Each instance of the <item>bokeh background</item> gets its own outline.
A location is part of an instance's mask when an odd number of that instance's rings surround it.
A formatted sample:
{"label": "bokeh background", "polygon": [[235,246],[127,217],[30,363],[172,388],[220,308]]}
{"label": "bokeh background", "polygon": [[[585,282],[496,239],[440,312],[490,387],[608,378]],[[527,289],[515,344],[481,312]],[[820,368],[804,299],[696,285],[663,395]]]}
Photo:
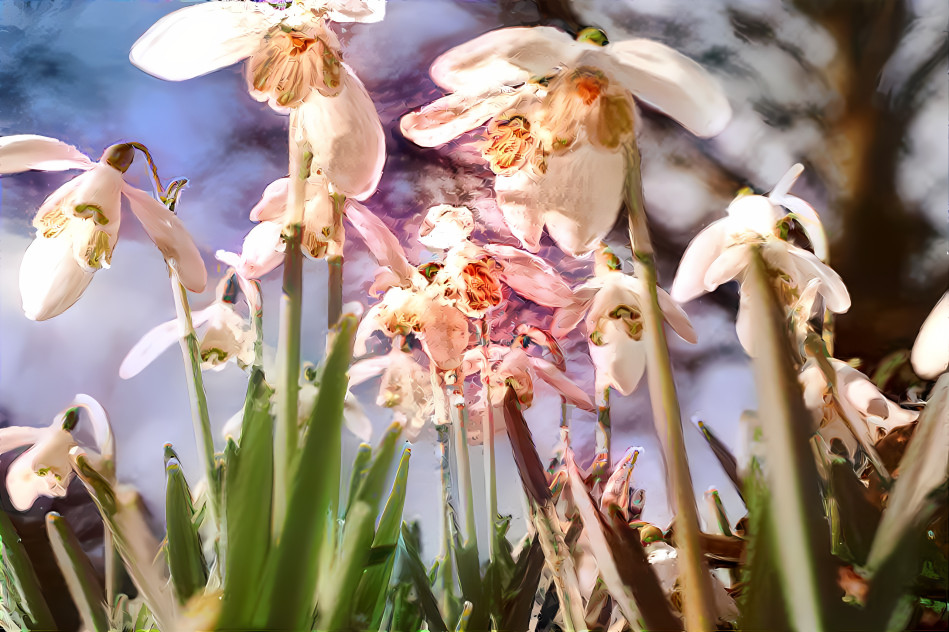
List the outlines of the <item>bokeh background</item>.
{"label": "bokeh background", "polygon": [[[735,117],[721,136],[699,141],[673,122],[644,108],[640,133],[647,207],[660,255],[660,283],[668,289],[684,246],[701,228],[717,218],[742,186],[766,193],[793,162],[807,167],[794,192],[818,208],[830,234],[832,263],[849,287],[854,307],[837,320],[837,357],[860,359],[868,372],[886,355],[910,347],[920,324],[948,285],[949,177],[947,42],[949,7],[943,0],[704,0],[389,0],[382,24],[337,25],[346,59],[369,89],[387,132],[388,156],[380,189],[366,204],[400,235],[414,261],[428,256],[413,240],[424,212],[433,203],[465,204],[478,210],[483,238],[515,244],[493,207],[490,174],[466,146],[473,136],[439,149],[421,149],[400,136],[398,117],[443,95],[427,76],[428,66],[438,54],[495,27],[548,23],[572,31],[597,25],[613,40],[646,36],[674,47],[701,63],[723,83]],[[246,216],[266,185],[287,172],[287,119],[247,96],[240,65],[183,83],[164,83],[137,70],[126,59],[132,44],[157,18],[191,3],[101,0],[1,0],[0,5],[0,135],[32,133],[61,138],[97,158],[106,146],[127,139],[148,145],[165,180],[183,175],[191,180],[178,210],[204,253],[211,277],[206,294],[192,298],[194,309],[209,304],[222,270],[212,257],[217,248],[237,251],[251,223]],[[175,316],[162,257],[130,214],[125,214],[111,269],[99,272],[79,303],[54,320],[38,323],[26,320],[19,307],[18,264],[32,237],[31,218],[45,197],[74,174],[34,172],[0,179],[0,425],[45,425],[80,392],[94,396],[108,409],[117,436],[119,478],[140,488],[155,516],[163,512],[162,444],[173,443],[193,481],[199,474],[180,355],[174,347],[133,380],[119,380],[118,367],[127,350],[150,328]],[[734,332],[737,289],[731,284],[686,306],[700,336],[697,346],[674,341],[674,361],[685,420],[702,418],[733,448],[740,451],[739,415],[755,404],[750,366]],[[664,526],[671,517],[645,387],[628,398],[614,397],[614,459],[632,444],[646,448],[635,473],[636,486],[646,489],[645,519]],[[431,432],[413,450],[406,515],[422,520],[426,557],[437,554],[438,477]],[[325,343],[325,263],[305,262],[304,359],[318,362]],[[742,506],[698,433],[687,423],[687,443],[697,493],[719,486],[735,520]],[[234,366],[205,376],[213,423],[217,429],[241,406],[246,376]],[[346,246],[345,300],[365,303],[375,264],[354,236]],[[527,416],[542,454],[557,443],[558,399],[541,388]],[[95,519],[84,512],[81,487],[75,484],[67,501],[42,500],[21,520],[28,530],[51,507],[73,511],[90,543],[96,538]],[[522,516],[519,484],[503,437],[499,449],[502,512]],[[572,377],[592,388],[592,370],[579,332],[566,342]],[[275,345],[279,272],[264,281],[268,342]],[[574,439],[582,459],[592,458],[593,418],[574,414]],[[354,389],[379,430],[388,422],[388,411],[375,407],[377,381]],[[548,240],[542,253],[577,277],[590,262],[568,263]],[[622,255],[625,221],[622,217],[610,240]],[[147,187],[144,167],[138,163],[129,173]],[[476,503],[483,496],[476,471]]]}

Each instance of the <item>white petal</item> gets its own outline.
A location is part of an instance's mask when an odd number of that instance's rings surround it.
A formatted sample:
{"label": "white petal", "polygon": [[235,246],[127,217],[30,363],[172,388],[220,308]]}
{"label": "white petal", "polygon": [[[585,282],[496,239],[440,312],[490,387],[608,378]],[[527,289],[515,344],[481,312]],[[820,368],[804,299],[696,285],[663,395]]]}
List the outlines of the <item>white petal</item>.
{"label": "white petal", "polygon": [[602,67],[601,59],[605,57],[613,61],[605,69],[611,78],[620,82],[638,99],[654,107],[677,121],[697,136],[704,137],[714,136],[723,130],[731,118],[731,108],[719,83],[694,61],[663,44],[647,39],[631,39],[609,44],[602,51],[592,50],[577,62],[582,64],[588,55],[591,59],[590,65]]}
{"label": "white petal", "polygon": [[776,204],[780,204],[782,199],[787,196],[791,188],[803,172],[805,167],[800,163],[794,163],[789,169],[779,180],[773,188],[768,197]]}
{"label": "white petal", "polygon": [[761,317],[767,317],[764,315],[759,316],[756,310],[751,306],[757,304],[747,299],[749,298],[743,287],[740,291],[739,302],[739,306],[736,321],[736,332],[742,346],[750,357],[755,357],[754,346],[753,324]]}
{"label": "white petal", "polygon": [[834,363],[837,371],[837,381],[838,392],[864,417],[872,415],[885,419],[889,414],[886,398],[869,379],[866,375],[854,368],[841,362]]}
{"label": "white petal", "polygon": [[391,359],[389,355],[359,360],[351,365],[348,372],[349,376],[349,383],[350,387],[354,387],[374,377],[381,375],[389,365]]}
{"label": "white petal", "polygon": [[584,410],[595,412],[596,406],[591,397],[560,370],[550,362],[533,356],[528,356],[531,365],[537,375],[564,396],[568,402]]}
{"label": "white petal", "polygon": [[681,259],[673,282],[670,294],[673,299],[681,303],[687,302],[707,292],[705,285],[705,277],[712,264],[721,254],[725,246],[725,232],[727,225],[721,220],[714,222],[697,234],[695,238],[690,242]]}
{"label": "white petal", "polygon": [[150,238],[158,247],[167,261],[176,271],[182,284],[189,290],[199,293],[206,289],[207,273],[203,259],[196,245],[181,220],[160,202],[143,191],[126,184],[122,190],[130,202],[130,208],[142,224]]}
{"label": "white petal", "polygon": [[326,4],[327,10],[327,17],[334,22],[349,22],[372,23],[382,21],[385,15],[386,0],[329,0]]}
{"label": "white petal", "polygon": [[795,196],[789,195],[780,198],[779,203],[788,208],[803,229],[809,240],[816,256],[822,261],[826,261],[829,254],[826,232],[820,219],[815,209],[805,201]]}
{"label": "white petal", "polygon": [[241,265],[237,267],[239,274],[249,279],[258,279],[274,269],[282,263],[284,257],[282,237],[282,224],[275,222],[262,222],[249,231],[243,242],[241,256]]}
{"label": "white petal", "polygon": [[118,232],[118,228],[121,218],[121,200],[120,193],[125,185],[121,172],[108,165],[99,163],[89,170],[75,178],[75,186],[63,201],[64,210],[71,213],[77,207],[86,205],[97,207],[101,212],[96,221],[100,228],[115,236]]}
{"label": "white petal", "polygon": [[91,396],[81,393],[74,396],[73,403],[86,409],[88,416],[93,428],[96,441],[98,446],[98,450],[103,457],[111,459],[114,454],[114,436],[106,412],[99,402]]}
{"label": "white petal", "polygon": [[51,318],[63,312],[77,301],[93,278],[93,272],[84,270],[77,262],[73,255],[73,247],[68,230],[55,238],[37,237],[27,249],[20,264],[19,282],[22,305],[27,318],[39,321]]}
{"label": "white petal", "polygon": [[705,290],[711,292],[722,284],[737,278],[740,282],[744,270],[749,264],[752,245],[742,244],[727,248],[712,262],[707,271],[704,280]]}
{"label": "white petal", "polygon": [[784,216],[784,212],[773,204],[767,197],[756,195],[742,195],[733,200],[727,208],[728,217],[726,222],[728,236],[733,238],[747,232],[755,233],[764,237],[774,236],[775,224]]}
{"label": "white petal", "polygon": [[0,429],[0,454],[5,453],[23,446],[35,444],[45,436],[51,429],[47,427],[36,428],[36,427],[12,426]]}
{"label": "white petal", "polygon": [[589,344],[590,355],[596,370],[596,387],[599,392],[610,385],[623,395],[629,395],[639,383],[645,370],[646,359],[644,343],[631,339],[623,329],[619,321],[612,319],[605,319],[601,326],[604,344],[600,345]]}
{"label": "white petal", "polygon": [[824,296],[827,309],[835,313],[843,313],[850,309],[851,301],[849,293],[840,276],[831,268],[825,264],[812,253],[788,244],[787,249],[797,267],[806,278],[817,278],[821,280],[820,293]]}
{"label": "white petal", "polygon": [[49,487],[35,473],[32,467],[32,449],[25,452],[14,460],[8,469],[6,480],[6,485],[11,503],[17,511],[26,511],[30,509],[37,499]]}
{"label": "white petal", "polygon": [[576,329],[579,323],[583,318],[592,303],[595,290],[591,289],[581,294],[579,290],[576,291],[576,297],[573,302],[569,305],[559,309],[554,313],[550,327],[550,333],[557,338],[561,338],[567,336],[572,331]]}
{"label": "white petal", "polygon": [[531,193],[538,185],[535,177],[526,170],[522,170],[510,176],[498,175],[495,179],[495,190],[498,206],[508,227],[514,236],[519,239],[525,248],[533,253],[540,249],[540,239],[543,232],[544,220],[544,210]]}
{"label": "white petal", "polygon": [[498,244],[487,244],[483,249],[500,262],[502,267],[500,279],[521,296],[541,305],[552,307],[566,307],[572,303],[573,292],[560,275],[543,259],[510,246]]}
{"label": "white petal", "polygon": [[407,114],[400,120],[400,129],[405,137],[417,144],[426,147],[434,147],[442,145],[484,124],[490,119],[511,107],[521,96],[515,91],[504,92],[494,89],[483,94],[453,93],[423,107],[420,111]]}
{"label": "white petal", "polygon": [[345,425],[348,430],[359,439],[364,442],[369,442],[372,435],[372,425],[370,420],[356,398],[348,391],[344,401],[343,420]]}
{"label": "white petal", "polygon": [[419,229],[418,241],[427,248],[431,250],[447,250],[464,244],[469,238],[475,227],[474,217],[470,209],[466,207],[457,207],[445,204],[432,206],[427,212]]}
{"label": "white petal", "polygon": [[283,218],[287,205],[290,177],[285,177],[274,181],[266,187],[260,199],[250,212],[249,219],[256,222],[265,221],[270,221],[279,222]]}
{"label": "white petal", "polygon": [[347,202],[345,209],[346,217],[359,234],[373,256],[380,265],[389,267],[399,278],[403,282],[409,282],[416,276],[417,272],[413,266],[409,263],[400,241],[378,216],[361,204],[354,202]]}
{"label": "white petal", "polygon": [[207,2],[170,13],[162,18],[135,42],[128,57],[134,65],[154,76],[168,81],[180,81],[200,76],[235,63],[252,54],[259,48],[263,36],[279,17],[279,13],[266,4],[253,2]]}
{"label": "white petal", "polygon": [[0,138],[0,175],[16,173],[29,170],[60,171],[72,169],[90,169],[96,164],[74,147],[56,139],[37,135],[12,135]]}
{"label": "white petal", "polygon": [[486,33],[470,41],[455,47],[438,57],[432,65],[430,73],[435,83],[447,90],[454,91],[474,90],[491,86],[521,84],[535,76],[547,75],[558,66],[571,66],[583,47],[566,33],[551,26],[503,28]]}
{"label": "white petal", "polygon": [[129,379],[135,376],[178,340],[179,336],[179,326],[177,320],[173,320],[161,324],[148,331],[132,348],[121,363],[119,370],[119,376],[123,379]]}
{"label": "white petal", "polygon": [[913,346],[911,357],[911,363],[916,374],[925,379],[934,379],[949,368],[949,291],[941,298],[923,324]]}
{"label": "white petal", "polygon": [[685,311],[661,288],[657,287],[658,302],[666,321],[679,336],[687,342],[694,344],[697,342],[697,336],[691,323]]}
{"label": "white petal", "polygon": [[429,356],[440,370],[451,370],[457,368],[461,363],[462,354],[468,347],[470,339],[469,321],[457,308],[438,301],[431,301],[424,313],[420,314],[421,321],[420,326],[423,345]]}
{"label": "white petal", "polygon": [[364,200],[374,192],[381,176],[385,158],[385,137],[375,106],[362,83],[348,67],[343,75],[341,92],[337,96],[326,97],[314,89],[298,109],[300,123],[313,152],[313,168],[321,167],[335,191],[358,200]]}

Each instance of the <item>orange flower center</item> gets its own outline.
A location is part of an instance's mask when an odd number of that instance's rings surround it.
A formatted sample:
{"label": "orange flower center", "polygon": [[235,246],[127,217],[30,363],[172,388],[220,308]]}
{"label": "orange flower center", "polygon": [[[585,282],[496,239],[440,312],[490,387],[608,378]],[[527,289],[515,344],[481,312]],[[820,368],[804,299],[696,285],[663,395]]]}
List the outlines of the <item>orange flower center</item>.
{"label": "orange flower center", "polygon": [[489,123],[486,132],[487,143],[482,152],[483,157],[487,160],[492,171],[499,175],[510,175],[516,172],[524,165],[531,153],[534,143],[530,130],[530,123],[522,116],[516,115],[507,119],[501,118],[492,119]]}
{"label": "orange flower center", "polygon": [[483,311],[499,304],[502,298],[500,282],[494,274],[495,262],[491,259],[484,261],[474,261],[467,264],[462,271],[462,278],[465,289],[465,300],[473,311]]}

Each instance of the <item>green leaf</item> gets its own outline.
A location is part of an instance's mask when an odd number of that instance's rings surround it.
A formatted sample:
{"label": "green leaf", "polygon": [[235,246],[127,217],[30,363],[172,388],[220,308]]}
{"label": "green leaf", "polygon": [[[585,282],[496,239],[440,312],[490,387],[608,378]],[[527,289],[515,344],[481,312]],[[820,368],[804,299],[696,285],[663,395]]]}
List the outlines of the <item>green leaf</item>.
{"label": "green leaf", "polygon": [[386,604],[386,593],[394,563],[396,546],[398,542],[407,488],[407,478],[411,450],[407,445],[403,450],[398,469],[374,536],[367,562],[367,568],[360,581],[356,594],[354,609],[354,615],[366,619],[365,629],[378,629]]}
{"label": "green leaf", "polygon": [[857,477],[849,463],[843,459],[835,459],[830,465],[830,489],[831,499],[836,505],[842,542],[846,547],[851,563],[862,565],[866,561],[875,532],[881,520],[881,513],[869,497],[869,492]]}
{"label": "green leaf", "polygon": [[518,558],[515,568],[502,596],[502,604],[500,622],[498,626],[499,630],[524,630],[528,629],[544,565],[544,555],[538,539],[534,537],[528,546],[524,548]]}
{"label": "green leaf", "polygon": [[368,559],[385,484],[395,453],[397,443],[402,431],[401,423],[393,423],[387,431],[375,453],[371,464],[358,488],[355,499],[351,505],[343,531],[339,555],[334,568],[334,581],[325,583],[325,592],[320,595],[319,629],[332,630],[349,629],[353,600]]}
{"label": "green leaf", "polygon": [[440,614],[435,596],[432,592],[429,578],[420,559],[413,536],[407,525],[403,523],[398,546],[399,555],[407,577],[411,582],[415,590],[419,606],[423,616],[428,623],[429,630],[436,632],[447,632],[447,627]]}
{"label": "green leaf", "polygon": [[937,382],[926,406],[918,420],[915,432],[900,463],[899,474],[889,498],[888,504],[874,538],[865,568],[873,573],[883,566],[890,555],[900,555],[899,545],[910,531],[918,530],[934,511],[937,505],[934,493],[946,480],[949,467],[949,452],[946,448],[949,443],[949,374],[944,374]]}
{"label": "green leaf", "polygon": [[753,322],[752,337],[755,349],[754,365],[759,405],[759,416],[764,436],[766,475],[772,501],[770,505],[774,526],[780,525],[780,532],[773,533],[778,566],[786,603],[794,605],[788,610],[793,628],[815,632],[829,632],[832,628],[834,603],[840,603],[841,591],[834,581],[835,575],[830,554],[830,543],[818,476],[810,440],[814,424],[810,413],[804,406],[802,390],[798,382],[795,358],[787,332],[786,319],[778,303],[767,266],[758,247],[753,247],[751,264],[742,287],[743,296],[758,316]]}
{"label": "green leaf", "polygon": [[207,582],[207,566],[202,553],[200,540],[194,520],[194,508],[191,493],[178,461],[173,458],[166,463],[166,515],[167,545],[165,549],[171,574],[172,583],[180,604],[185,604],[195,594],[204,588]]}
{"label": "green leaf", "polygon": [[707,424],[703,421],[697,421],[698,428],[725,472],[733,484],[740,497],[744,500],[742,496],[742,484],[741,479],[738,473],[737,460],[726,445],[722,442]]}
{"label": "green leaf", "polygon": [[358,447],[353,463],[347,499],[347,504],[344,510],[341,512],[340,519],[344,521],[350,507],[355,499],[359,486],[367,471],[371,459],[372,451],[372,446],[366,443],[361,443]]}
{"label": "green leaf", "polygon": [[223,585],[222,609],[218,627],[222,628],[245,626],[253,620],[253,614],[262,593],[261,578],[271,546],[271,525],[274,472],[273,463],[273,421],[270,411],[272,390],[264,379],[263,371],[256,367],[250,378],[245,404],[240,447],[228,457],[223,497],[226,534],[226,563]]}
{"label": "green leaf", "polygon": [[529,497],[542,506],[551,497],[545,469],[537,453],[530,430],[524,418],[519,406],[516,394],[512,387],[508,386],[504,398],[503,410],[506,429],[510,440],[513,453],[523,486]]}
{"label": "green leaf", "polygon": [[3,547],[3,562],[11,572],[21,605],[30,619],[30,629],[56,629],[55,621],[43,596],[39,582],[21,539],[6,512],[0,510],[0,537]]}
{"label": "green leaf", "polygon": [[105,598],[100,581],[74,533],[62,516],[54,511],[46,515],[46,528],[52,550],[83,623],[84,627],[95,632],[109,632],[109,619],[106,612]]}
{"label": "green leaf", "polygon": [[259,605],[264,627],[275,630],[297,630],[311,628],[320,551],[323,541],[329,512],[338,496],[340,441],[344,400],[348,384],[348,369],[352,356],[352,348],[356,325],[356,317],[344,316],[340,321],[325,364],[319,389],[306,434],[298,453],[297,466],[289,485],[286,517],[281,535],[268,562],[263,586],[265,594]]}

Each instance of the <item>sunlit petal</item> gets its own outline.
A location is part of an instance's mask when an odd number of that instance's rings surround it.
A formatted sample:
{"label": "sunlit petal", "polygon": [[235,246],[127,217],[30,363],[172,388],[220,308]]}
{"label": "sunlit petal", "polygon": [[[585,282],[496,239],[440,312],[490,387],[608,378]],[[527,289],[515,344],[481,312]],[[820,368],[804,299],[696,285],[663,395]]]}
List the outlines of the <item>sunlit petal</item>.
{"label": "sunlit petal", "polygon": [[504,91],[496,88],[483,94],[469,94],[462,92],[450,94],[402,117],[400,124],[400,129],[405,137],[417,144],[426,147],[434,147],[442,145],[484,124],[490,119],[512,106],[520,97],[516,91]]}
{"label": "sunlit petal", "polygon": [[596,405],[588,394],[560,370],[551,363],[541,358],[529,356],[531,366],[535,372],[541,379],[549,384],[566,398],[568,402],[584,410],[592,412],[596,411]]}
{"label": "sunlit petal", "polygon": [[[714,136],[723,130],[731,118],[731,108],[719,83],[694,61],[661,43],[646,39],[632,39],[609,44],[602,50],[592,49],[579,59],[579,63],[590,57],[590,65],[602,67],[612,77],[623,84],[638,99],[654,107],[680,123],[697,136],[704,137]],[[605,56],[614,62],[608,65],[602,61]]]}
{"label": "sunlit petal", "polygon": [[570,35],[552,26],[505,28],[489,32],[450,50],[438,57],[432,65],[430,72],[435,83],[446,90],[461,91],[500,85],[514,85],[522,83],[535,76],[546,76],[557,66],[570,64],[583,49]]}
{"label": "sunlit petal", "polygon": [[809,278],[819,278],[822,285],[819,291],[824,296],[827,309],[836,313],[843,313],[850,309],[851,301],[849,293],[840,276],[811,252],[786,244],[788,252],[793,256],[794,262],[804,275]]}
{"label": "sunlit petal", "polygon": [[943,295],[921,327],[913,347],[911,357],[911,362],[916,374],[925,379],[934,379],[949,368],[949,291]]}
{"label": "sunlit petal", "polygon": [[721,254],[725,246],[725,235],[726,225],[719,220],[713,223],[698,233],[688,246],[680,260],[670,293],[671,297],[677,302],[684,303],[706,293],[705,279],[708,271],[712,264]]}
{"label": "sunlit petal", "polygon": [[300,124],[313,153],[313,168],[320,168],[332,185],[334,191],[358,200],[364,200],[374,192],[381,177],[385,158],[385,137],[377,111],[365,87],[348,67],[343,76],[341,92],[335,96],[325,96],[314,89],[298,109]]}
{"label": "sunlit petal", "polygon": [[345,207],[345,213],[347,218],[359,234],[380,266],[387,266],[402,280],[408,282],[417,275],[417,271],[409,263],[400,241],[378,216],[361,204],[349,201]]}
{"label": "sunlit petal", "polygon": [[169,13],[152,26],[133,45],[128,58],[134,65],[152,75],[165,80],[180,81],[200,76],[235,63],[252,54],[259,48],[263,36],[279,19],[279,13],[267,4],[252,2],[206,2]]}
{"label": "sunlit petal", "polygon": [[289,177],[285,177],[274,181],[266,187],[260,199],[250,212],[249,219],[256,222],[263,221],[270,221],[279,222],[283,218],[287,204],[289,188]]}
{"label": "sunlit petal", "polygon": [[76,148],[56,139],[37,135],[12,135],[0,138],[0,175],[16,173],[29,170],[58,171],[73,169],[90,169],[96,164]]}
{"label": "sunlit petal", "polygon": [[661,288],[657,287],[658,302],[665,319],[676,333],[685,341],[694,344],[697,342],[697,336],[691,323],[685,311]]}
{"label": "sunlit petal", "polygon": [[73,247],[68,235],[64,234],[54,238],[37,237],[27,249],[20,263],[19,280],[20,291],[23,309],[28,319],[40,321],[54,317],[66,310],[77,301],[93,278],[93,272],[85,270],[80,266],[73,255]]}
{"label": "sunlit petal", "polygon": [[600,326],[602,341],[601,345],[589,344],[591,358],[596,368],[596,390],[601,391],[610,385],[623,395],[629,395],[639,383],[645,370],[646,352],[643,343],[629,337],[618,320],[605,319]]}
{"label": "sunlit petal", "polygon": [[327,17],[334,22],[348,22],[371,23],[382,21],[385,16],[386,0],[328,0],[326,4],[327,10]]}
{"label": "sunlit petal", "polygon": [[166,260],[176,271],[182,284],[188,289],[194,292],[202,292],[205,288],[207,280],[207,273],[203,259],[195,243],[180,219],[160,202],[143,191],[126,184],[121,191],[129,200],[131,210],[142,224],[146,232],[162,253]]}
{"label": "sunlit petal", "polygon": [[135,376],[178,340],[179,336],[179,324],[175,319],[161,324],[148,331],[131,349],[122,362],[119,369],[119,376],[123,379],[129,379]]}
{"label": "sunlit petal", "polygon": [[550,307],[565,307],[572,304],[573,292],[560,275],[544,260],[514,247],[500,244],[486,244],[483,249],[492,255],[501,265],[500,279],[521,296],[538,304]]}
{"label": "sunlit petal", "polygon": [[750,250],[753,246],[746,244],[742,244],[725,249],[709,266],[704,278],[705,290],[711,292],[722,284],[736,278],[740,280],[746,267],[749,265],[751,254]]}

